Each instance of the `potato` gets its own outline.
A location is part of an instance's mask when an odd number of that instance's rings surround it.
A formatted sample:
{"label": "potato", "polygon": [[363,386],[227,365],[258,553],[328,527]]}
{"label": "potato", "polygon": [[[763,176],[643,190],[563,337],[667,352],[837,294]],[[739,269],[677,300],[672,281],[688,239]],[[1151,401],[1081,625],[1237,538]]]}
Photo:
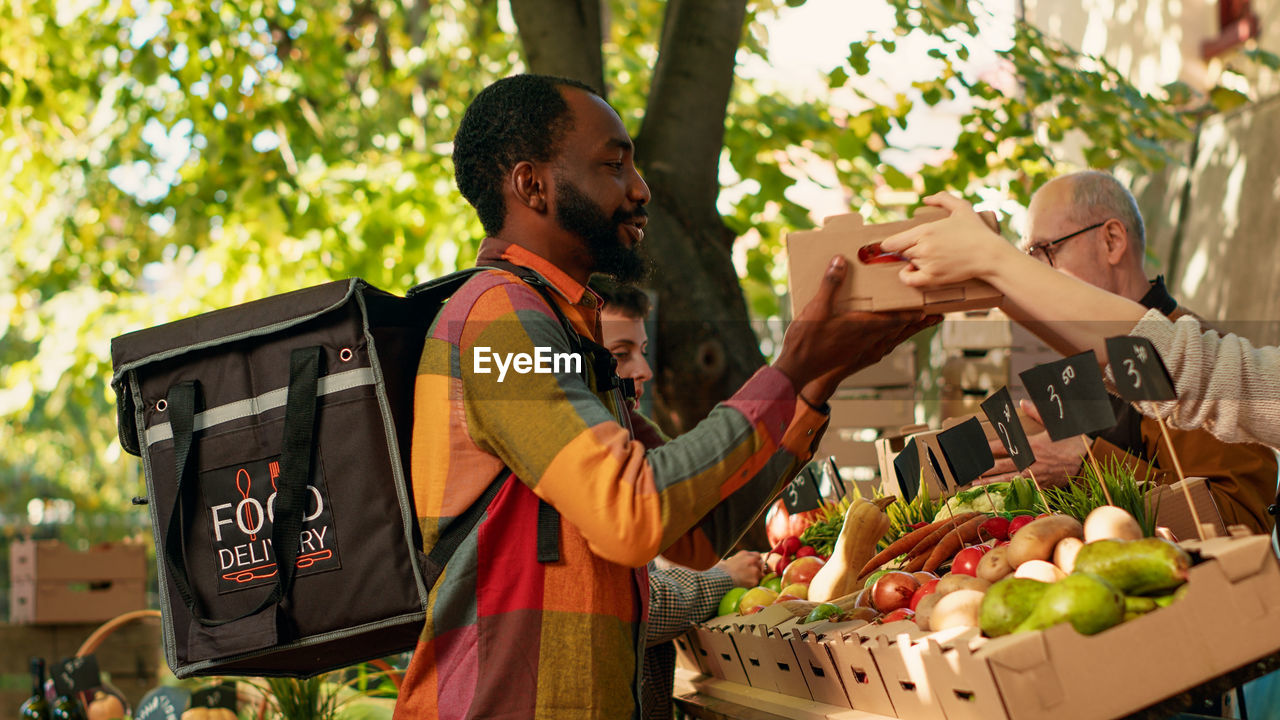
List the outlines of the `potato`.
{"label": "potato", "polygon": [[1059,542],[1054,551],[1053,562],[1063,572],[1067,574],[1071,574],[1074,568],[1076,556],[1079,551],[1083,546],[1084,542],[1078,538],[1068,537]]}
{"label": "potato", "polygon": [[1015,532],[1007,548],[1006,561],[1016,570],[1022,563],[1032,560],[1049,560],[1052,556],[1054,549],[1061,540],[1068,537],[1083,538],[1083,528],[1080,522],[1074,518],[1064,515],[1054,515],[1035,520]]}
{"label": "potato", "polygon": [[955,627],[978,627],[980,623],[981,608],[985,593],[979,590],[961,589],[948,594],[940,599],[934,607],[929,618],[929,627],[931,631],[940,631]]}
{"label": "potato", "polygon": [[993,583],[1012,573],[1013,569],[1007,561],[1007,546],[1000,546],[986,553],[979,562],[977,568],[977,577],[988,582]]}
{"label": "potato", "polygon": [[1142,539],[1143,533],[1135,518],[1128,512],[1118,507],[1111,505],[1106,505],[1093,509],[1086,518],[1083,527],[1083,539],[1085,543],[1111,539],[1118,540],[1135,540]]}
{"label": "potato", "polygon": [[936,606],[942,597],[935,592],[921,598],[916,607],[914,620],[921,629],[927,631],[931,630],[930,623],[932,614]]}
{"label": "potato", "polygon": [[1020,565],[1014,572],[1014,577],[1035,580],[1047,583],[1054,583],[1068,575],[1057,566],[1044,560],[1030,560]]}
{"label": "potato", "polygon": [[968,589],[984,592],[992,584],[988,581],[977,577],[956,573],[949,573],[940,579],[935,592],[940,597],[959,590]]}

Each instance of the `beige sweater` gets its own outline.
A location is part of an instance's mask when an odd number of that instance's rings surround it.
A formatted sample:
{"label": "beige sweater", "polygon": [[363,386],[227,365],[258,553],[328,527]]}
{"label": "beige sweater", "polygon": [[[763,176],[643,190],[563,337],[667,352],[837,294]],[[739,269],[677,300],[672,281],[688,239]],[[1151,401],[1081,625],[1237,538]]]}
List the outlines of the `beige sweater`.
{"label": "beige sweater", "polygon": [[1256,348],[1246,339],[1233,334],[1221,336],[1216,331],[1202,332],[1197,319],[1188,315],[1173,323],[1157,310],[1150,310],[1128,334],[1149,339],[1160,354],[1175,383],[1178,401],[1136,404],[1148,416],[1165,418],[1172,426],[1185,429],[1203,427],[1222,440],[1229,442],[1254,442],[1280,448],[1280,348],[1272,346]]}

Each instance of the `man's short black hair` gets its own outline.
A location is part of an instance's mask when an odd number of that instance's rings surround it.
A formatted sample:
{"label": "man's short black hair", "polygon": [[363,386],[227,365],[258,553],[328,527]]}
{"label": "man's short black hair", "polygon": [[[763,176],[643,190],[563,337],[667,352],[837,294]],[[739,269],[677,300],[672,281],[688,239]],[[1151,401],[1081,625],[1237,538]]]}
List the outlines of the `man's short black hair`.
{"label": "man's short black hair", "polygon": [[619,283],[609,276],[597,273],[592,275],[589,281],[589,287],[601,296],[605,301],[605,309],[617,312],[632,319],[645,320],[650,312],[650,299],[644,291],[633,285]]}
{"label": "man's short black hair", "polygon": [[572,79],[534,74],[519,74],[496,81],[480,92],[465,111],[454,139],[453,158],[456,182],[462,194],[476,210],[486,233],[493,237],[503,228],[505,213],[502,186],[506,174],[518,163],[525,160],[545,162],[555,156],[560,141],[572,127],[572,116],[559,88],[565,85],[599,95],[594,88]]}

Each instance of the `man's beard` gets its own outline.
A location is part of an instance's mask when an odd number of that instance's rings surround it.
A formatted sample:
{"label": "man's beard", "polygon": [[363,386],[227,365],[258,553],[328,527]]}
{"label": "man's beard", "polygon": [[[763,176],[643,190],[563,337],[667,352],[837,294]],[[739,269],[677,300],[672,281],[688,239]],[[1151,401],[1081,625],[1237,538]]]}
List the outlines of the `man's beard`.
{"label": "man's beard", "polygon": [[556,177],[556,219],[564,229],[580,236],[585,242],[593,262],[592,271],[610,275],[619,282],[632,283],[645,279],[649,274],[651,267],[650,260],[640,253],[638,246],[627,247],[620,238],[621,226],[636,218],[647,214],[642,206],[630,214],[620,207],[611,217],[606,216],[603,210],[572,183],[561,177]]}

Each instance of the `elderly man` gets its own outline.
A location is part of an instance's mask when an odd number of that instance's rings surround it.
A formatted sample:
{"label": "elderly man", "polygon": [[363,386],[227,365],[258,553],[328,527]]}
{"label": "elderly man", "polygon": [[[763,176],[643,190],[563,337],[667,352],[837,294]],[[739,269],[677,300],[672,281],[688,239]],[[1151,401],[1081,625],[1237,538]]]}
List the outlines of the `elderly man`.
{"label": "elderly man", "polygon": [[[1029,206],[1028,229],[1022,248],[1033,257],[1070,276],[1157,310],[1174,319],[1189,314],[1167,291],[1162,276],[1150,281],[1144,273],[1145,226],[1133,197],[1112,175],[1097,171],[1085,171],[1054,179],[1035,193]],[[1274,452],[1260,445],[1223,443],[1204,430],[1170,430],[1172,441],[1186,476],[1205,476],[1222,515],[1227,524],[1242,524],[1257,532],[1269,532],[1273,521],[1265,509],[1276,492],[1277,464]],[[1095,435],[1092,446],[1098,458],[1119,455],[1138,465],[1141,478],[1150,464],[1158,483],[1177,480],[1157,423],[1116,399],[1118,422],[1113,429]],[[1043,433],[1031,438],[1037,462],[1031,469],[1043,484],[1060,484],[1080,472],[1083,450],[1078,437],[1054,443]],[[992,443],[999,459],[992,472],[1007,476],[1014,467],[999,443]]]}

